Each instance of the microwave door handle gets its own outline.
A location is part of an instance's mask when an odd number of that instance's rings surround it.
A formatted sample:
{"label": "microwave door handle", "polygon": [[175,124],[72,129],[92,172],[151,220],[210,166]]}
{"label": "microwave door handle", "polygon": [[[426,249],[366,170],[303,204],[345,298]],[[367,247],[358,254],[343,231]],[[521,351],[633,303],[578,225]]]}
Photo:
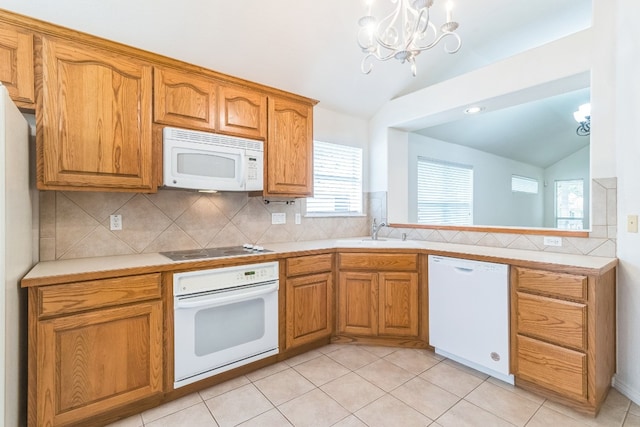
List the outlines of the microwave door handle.
{"label": "microwave door handle", "polygon": [[207,306],[208,307],[214,307],[248,299],[274,292],[278,290],[279,286],[277,282],[273,283],[250,292],[234,293],[234,295],[228,296],[221,296],[217,295],[212,297],[211,296],[193,301],[189,301],[177,299],[175,303],[176,308],[195,308]]}
{"label": "microwave door handle", "polygon": [[245,151],[240,157],[240,174],[241,180],[240,185],[242,189],[246,189],[246,172],[245,172],[247,160],[247,155]]}

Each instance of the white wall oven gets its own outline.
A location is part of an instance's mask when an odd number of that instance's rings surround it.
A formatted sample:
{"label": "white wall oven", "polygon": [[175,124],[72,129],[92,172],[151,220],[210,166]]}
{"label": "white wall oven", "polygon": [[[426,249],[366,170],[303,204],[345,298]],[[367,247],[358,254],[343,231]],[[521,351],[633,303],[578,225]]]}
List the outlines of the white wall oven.
{"label": "white wall oven", "polygon": [[278,262],[263,263],[179,273],[173,275],[174,303],[174,389],[278,353]]}

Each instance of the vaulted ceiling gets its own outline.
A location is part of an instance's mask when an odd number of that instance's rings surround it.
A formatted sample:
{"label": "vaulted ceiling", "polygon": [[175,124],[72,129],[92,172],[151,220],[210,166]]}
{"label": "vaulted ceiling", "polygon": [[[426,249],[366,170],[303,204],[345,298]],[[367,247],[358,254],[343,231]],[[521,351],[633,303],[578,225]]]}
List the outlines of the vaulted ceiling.
{"label": "vaulted ceiling", "polygon": [[[454,0],[454,19],[460,23],[459,33],[463,41],[461,51],[450,56],[439,46],[418,56],[418,76],[413,78],[407,64],[402,65],[395,60],[376,64],[370,75],[363,75],[360,70],[361,52],[356,42],[357,22],[365,11],[364,0],[232,0],[135,0],[88,1],[84,0],[3,0],[0,7],[20,13],[179,59],[229,74],[317,99],[322,107],[364,118],[370,117],[389,100],[588,27],[591,20],[591,0]],[[444,21],[444,0],[435,0],[432,15],[437,23]]]}
{"label": "vaulted ceiling", "polygon": [[[84,0],[2,0],[2,8],[161,54],[225,73],[317,99],[320,107],[362,118],[369,118],[390,100],[589,27],[591,22],[591,0],[454,0],[454,20],[459,22],[462,47],[457,54],[446,54],[441,45],[420,54],[417,59],[418,76],[413,77],[408,65],[394,60],[376,64],[369,75],[361,74],[360,65],[363,55],[356,41],[358,20],[365,12],[364,0],[207,0],[135,0],[88,1]],[[478,148],[493,143],[494,154],[507,155],[509,150],[540,165],[553,163],[554,158],[515,146],[516,140],[522,147],[533,146],[530,141],[545,141],[557,157],[561,155],[552,132],[562,126],[564,133],[574,133],[575,126],[565,111],[578,101],[559,96],[556,100],[566,105],[554,104],[554,99],[509,111],[495,112],[468,122],[444,124],[436,128],[419,130],[422,134]],[[437,24],[444,22],[445,0],[435,0],[431,15]],[[588,138],[575,143],[576,150],[588,143]],[[498,141],[510,141],[509,146],[494,144]],[[588,90],[577,97],[588,100]]]}

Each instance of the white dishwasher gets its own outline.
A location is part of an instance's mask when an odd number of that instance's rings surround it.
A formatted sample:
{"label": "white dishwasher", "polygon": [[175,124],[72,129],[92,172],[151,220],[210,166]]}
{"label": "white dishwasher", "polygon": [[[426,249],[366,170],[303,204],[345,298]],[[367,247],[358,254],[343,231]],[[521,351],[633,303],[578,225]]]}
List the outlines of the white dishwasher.
{"label": "white dishwasher", "polygon": [[510,375],[509,352],[509,269],[507,265],[430,255],[428,263],[429,317],[429,343],[436,349],[436,353],[512,384],[515,379]]}

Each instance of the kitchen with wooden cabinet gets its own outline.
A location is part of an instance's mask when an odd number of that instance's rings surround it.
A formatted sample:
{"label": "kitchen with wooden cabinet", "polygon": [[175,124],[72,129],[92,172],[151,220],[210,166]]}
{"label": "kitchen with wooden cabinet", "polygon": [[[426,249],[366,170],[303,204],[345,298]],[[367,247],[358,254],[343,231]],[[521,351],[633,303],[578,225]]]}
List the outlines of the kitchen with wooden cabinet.
{"label": "kitchen with wooden cabinet", "polygon": [[[278,354],[178,389],[174,385],[171,349],[174,334],[171,277],[178,272],[239,265],[238,258],[187,261],[179,266],[154,253],[43,262],[22,281],[28,295],[28,425],[103,425],[275,364],[321,349],[328,344],[404,348],[432,353],[428,335],[428,286],[426,257],[433,253],[510,263],[511,363],[517,386],[590,415],[599,413],[616,371],[616,259],[525,252],[461,250],[460,245],[413,243],[401,248],[394,242],[352,247],[334,239],[316,239],[311,249],[302,242],[268,244],[266,253],[252,253],[245,259],[279,263]],[[162,195],[162,128],[169,126],[261,141],[265,146],[264,189],[259,193],[266,200],[288,200],[313,196],[313,137],[315,100],[42,22],[30,26],[31,19],[2,12],[0,19],[0,53],[18,67],[0,67],[0,78],[19,107],[36,115],[37,175],[39,189],[48,192],[114,192]]]}

